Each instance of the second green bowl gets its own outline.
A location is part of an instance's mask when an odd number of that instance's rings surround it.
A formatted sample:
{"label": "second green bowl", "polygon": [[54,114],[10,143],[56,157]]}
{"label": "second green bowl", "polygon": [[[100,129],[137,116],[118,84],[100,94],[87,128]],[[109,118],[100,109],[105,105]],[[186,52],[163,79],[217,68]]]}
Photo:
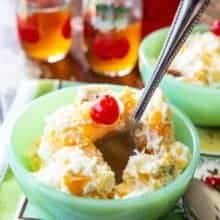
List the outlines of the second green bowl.
{"label": "second green bowl", "polygon": [[[170,102],[174,104],[187,114],[192,121],[197,125],[202,126],[220,126],[220,89],[201,86],[189,84],[176,79],[172,76],[167,74],[164,78],[161,84],[162,89],[168,98]],[[153,71],[155,64],[163,45],[168,33],[168,28],[157,31],[146,37],[143,41],[141,45],[139,54],[140,58],[140,71],[143,79],[146,84]],[[203,26],[199,26],[195,31],[206,31],[207,27]]]}

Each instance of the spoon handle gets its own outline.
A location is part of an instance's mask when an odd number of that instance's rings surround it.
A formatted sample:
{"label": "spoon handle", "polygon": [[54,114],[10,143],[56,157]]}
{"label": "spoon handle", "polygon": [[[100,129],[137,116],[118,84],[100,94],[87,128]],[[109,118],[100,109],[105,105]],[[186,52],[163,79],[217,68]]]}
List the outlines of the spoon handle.
{"label": "spoon handle", "polygon": [[199,19],[202,13],[208,5],[210,0],[181,0],[180,4],[176,14],[165,44],[163,48],[156,66],[152,75],[147,85],[144,89],[141,97],[138,104],[133,116],[134,121],[138,122],[141,118],[150,100],[163,77],[167,70],[170,64],[190,33],[191,33],[194,26]]}

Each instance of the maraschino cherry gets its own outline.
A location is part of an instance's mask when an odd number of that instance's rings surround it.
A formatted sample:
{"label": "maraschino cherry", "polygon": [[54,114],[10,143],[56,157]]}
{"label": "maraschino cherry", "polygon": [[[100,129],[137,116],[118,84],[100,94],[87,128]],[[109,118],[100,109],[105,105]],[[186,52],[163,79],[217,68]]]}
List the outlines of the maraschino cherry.
{"label": "maraschino cherry", "polygon": [[97,57],[102,60],[108,60],[113,58],[114,56],[113,49],[114,45],[114,41],[112,37],[107,35],[102,35],[104,36],[99,35],[95,37],[92,45],[92,49],[94,53],[96,56]]}
{"label": "maraschino cherry", "polygon": [[109,35],[97,35],[94,40],[92,45],[92,49],[94,53],[99,59],[104,60],[109,60],[115,58],[122,58],[126,56],[129,51],[130,47],[130,45],[128,41],[125,37],[116,37]]}
{"label": "maraschino cherry", "polygon": [[69,16],[66,20],[66,21],[63,26],[62,31],[62,33],[65,39],[70,39],[71,37],[72,32],[71,27],[71,17]]}
{"label": "maraschino cherry", "polygon": [[113,50],[114,48],[114,57],[117,58],[122,58],[126,56],[129,50],[130,46],[128,40],[125,38],[120,38],[115,40],[115,44]]}
{"label": "maraschino cherry", "polygon": [[119,106],[116,99],[113,96],[109,95],[104,95],[91,109],[91,117],[93,121],[99,124],[110,125],[114,123],[118,120],[120,112],[119,107]]}
{"label": "maraschino cherry", "polygon": [[27,42],[28,43],[37,43],[40,39],[40,35],[38,29],[37,22],[31,16],[23,19],[18,16],[17,15],[17,20],[18,32],[19,38],[23,41]]}
{"label": "maraschino cherry", "polygon": [[212,25],[211,28],[211,30],[215,35],[220,36],[220,20],[215,20]]}
{"label": "maraschino cherry", "polygon": [[216,188],[219,188],[220,186],[220,176],[208,176],[204,179],[204,183],[209,186]]}

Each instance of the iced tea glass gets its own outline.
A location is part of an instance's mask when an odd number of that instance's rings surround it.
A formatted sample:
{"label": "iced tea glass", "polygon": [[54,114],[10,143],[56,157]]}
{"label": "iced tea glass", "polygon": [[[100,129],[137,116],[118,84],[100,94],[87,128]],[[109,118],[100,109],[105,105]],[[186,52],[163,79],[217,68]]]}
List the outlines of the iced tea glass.
{"label": "iced tea glass", "polygon": [[86,57],[91,68],[96,73],[112,77],[125,75],[131,72],[136,63],[138,55],[138,49],[141,37],[141,29],[142,9],[141,0],[84,0],[83,3],[84,33],[84,41]]}
{"label": "iced tea glass", "polygon": [[72,14],[70,0],[19,0],[17,10],[17,27],[19,39],[22,47],[28,56],[32,58],[49,62],[55,62],[63,59],[68,52],[71,47],[72,41],[72,35],[71,22]]}

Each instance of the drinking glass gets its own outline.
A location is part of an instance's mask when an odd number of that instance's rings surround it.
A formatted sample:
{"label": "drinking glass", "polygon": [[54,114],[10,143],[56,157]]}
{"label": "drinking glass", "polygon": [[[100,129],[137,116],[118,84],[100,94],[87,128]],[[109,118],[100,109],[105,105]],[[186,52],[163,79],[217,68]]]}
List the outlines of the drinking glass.
{"label": "drinking glass", "polygon": [[42,60],[50,62],[55,62],[59,60],[63,59],[68,52],[71,47],[72,41],[71,19],[72,17],[71,3],[70,0],[19,0],[17,7],[17,26],[18,36],[22,47],[28,56],[35,59]]}
{"label": "drinking glass", "polygon": [[88,62],[93,72],[112,77],[125,75],[131,72],[136,63],[138,55],[138,49],[141,37],[142,4],[140,0],[83,0],[84,39],[85,53]]}

